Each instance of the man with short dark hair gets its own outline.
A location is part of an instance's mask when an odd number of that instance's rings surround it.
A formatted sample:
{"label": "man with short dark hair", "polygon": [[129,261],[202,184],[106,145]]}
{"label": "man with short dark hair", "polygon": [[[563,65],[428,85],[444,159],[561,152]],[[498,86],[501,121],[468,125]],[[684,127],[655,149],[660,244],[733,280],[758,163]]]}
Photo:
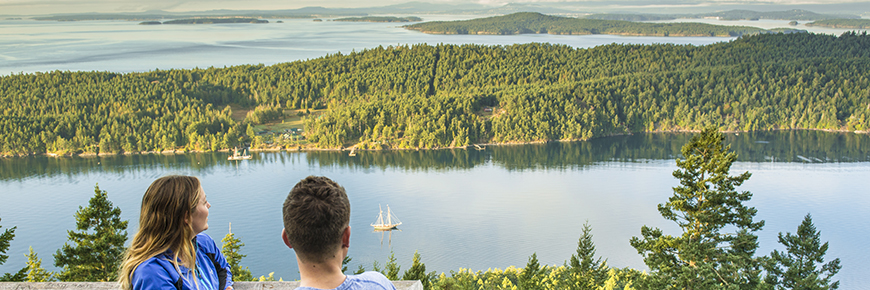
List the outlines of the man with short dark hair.
{"label": "man with short dark hair", "polygon": [[295,185],[284,202],[283,209],[284,228],[282,232],[282,239],[287,246],[295,251],[301,279],[299,290],[331,289],[356,290],[360,289],[395,290],[391,282],[383,275],[377,272],[368,272],[358,275],[345,275],[342,271],[342,262],[348,252],[350,237],[349,219],[350,215],[350,204],[344,188],[326,177],[309,176]]}

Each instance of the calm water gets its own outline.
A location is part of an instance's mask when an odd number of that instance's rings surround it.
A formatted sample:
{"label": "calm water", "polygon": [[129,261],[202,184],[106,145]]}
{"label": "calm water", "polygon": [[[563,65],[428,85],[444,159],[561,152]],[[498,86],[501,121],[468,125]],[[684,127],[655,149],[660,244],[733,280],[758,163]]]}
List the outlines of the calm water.
{"label": "calm water", "polygon": [[[558,43],[580,48],[584,48],[613,43],[634,43],[638,44],[669,43],[703,45],[733,39],[718,37],[687,37],[683,38],[649,37],[628,37],[604,35],[584,36],[533,35],[493,36],[461,35],[431,35],[403,29],[397,23],[314,22],[309,19],[281,19],[286,23],[277,23],[274,19],[268,24],[163,25],[138,25],[139,21],[95,21],[63,22],[20,20],[0,20],[0,75],[60,70],[87,71],[91,70],[121,72],[146,71],[158,69],[219,67],[246,64],[271,64],[316,58],[339,52],[346,53],[379,46],[429,43],[507,45],[519,43],[542,42]],[[424,21],[469,19],[478,16],[424,16]]]}
{"label": "calm water", "polygon": [[[238,162],[226,161],[227,153],[70,158],[39,157],[0,159],[0,226],[18,226],[8,262],[0,267],[0,272],[11,272],[24,266],[26,249],[32,245],[51,271],[52,255],[67,239],[66,231],[74,227],[73,213],[91,197],[97,182],[130,222],[129,233],[136,232],[139,202],[150,181],[167,174],[189,174],[199,176],[212,205],[207,233],[219,241],[227,232],[229,223],[245,244],[243,264],[260,276],[274,271],[277,278],[299,279],[293,254],[281,241],[281,204],[292,185],[309,174],[329,176],[347,188],[352,204],[351,270],[363,263],[369,270],[374,260],[383,265],[392,250],[405,271],[415,250],[420,252],[428,270],[442,272],[464,268],[479,270],[524,265],[531,254],[536,253],[543,264],[560,265],[574,253],[584,220],[592,225],[598,254],[608,259],[610,266],[646,269],[641,258],[627,241],[633,236],[639,236],[641,225],[658,226],[670,234],[678,234],[677,227],[661,218],[655,206],[666,201],[677,183],[670,173],[676,169],[674,160],[689,134],[649,134],[604,138],[585,142],[489,147],[484,151],[462,150],[362,152],[354,158],[338,152],[273,152],[256,154],[253,160]],[[869,284],[870,258],[864,241],[870,239],[870,195],[866,195],[870,168],[870,136],[865,135],[804,131],[729,134],[727,142],[741,155],[732,172],[751,171],[753,177],[740,188],[755,194],[749,205],[756,207],[767,224],[759,234],[760,255],[782,247],[775,241],[777,232],[794,232],[806,213],[812,213],[823,240],[831,242],[827,258],[840,257],[844,268],[837,277],[845,289],[860,289]],[[388,205],[405,224],[389,235],[373,232],[368,225],[375,220],[379,205]]]}

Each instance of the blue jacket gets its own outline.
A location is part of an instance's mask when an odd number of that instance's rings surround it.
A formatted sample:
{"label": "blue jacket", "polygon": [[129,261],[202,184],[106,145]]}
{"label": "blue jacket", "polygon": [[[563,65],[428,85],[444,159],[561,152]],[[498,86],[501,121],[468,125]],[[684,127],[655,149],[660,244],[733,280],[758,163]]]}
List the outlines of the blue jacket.
{"label": "blue jacket", "polygon": [[[233,284],[232,277],[229,266],[212,238],[206,234],[200,233],[194,238],[196,250],[196,265],[201,271],[201,275],[194,277],[189,269],[180,265],[181,275],[176,271],[175,266],[169,261],[173,258],[170,250],[149,259],[140,264],[134,272],[131,279],[134,290],[149,290],[153,289],[168,290],[184,289],[195,290],[224,290]],[[200,284],[198,288],[194,283]]]}

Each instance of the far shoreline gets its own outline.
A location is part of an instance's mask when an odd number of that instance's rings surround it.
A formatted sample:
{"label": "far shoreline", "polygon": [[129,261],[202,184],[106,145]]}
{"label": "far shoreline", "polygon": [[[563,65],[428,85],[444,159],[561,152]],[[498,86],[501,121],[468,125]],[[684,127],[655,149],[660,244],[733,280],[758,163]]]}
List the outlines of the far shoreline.
{"label": "far shoreline", "polygon": [[[377,152],[396,151],[444,150],[449,149],[473,149],[474,145],[489,146],[511,146],[537,144],[541,144],[553,142],[580,142],[589,141],[595,139],[640,134],[681,133],[697,133],[701,130],[661,130],[661,131],[626,133],[618,133],[586,139],[558,140],[545,140],[517,142],[491,143],[476,143],[466,146],[426,148],[403,148],[369,149],[357,149],[353,146],[337,148],[320,148],[308,146],[261,148],[249,148],[248,152],[277,152],[281,151],[292,152],[303,152],[332,151],[341,152],[354,150],[355,151]],[[60,154],[47,152],[45,153],[34,153],[21,155],[7,154],[0,155],[0,158],[17,158],[41,156],[60,158],[79,157],[83,158],[116,156],[125,155],[182,155],[192,153],[203,153],[224,152],[229,153],[232,149],[222,149],[215,151],[177,150],[152,151],[109,153],[92,153]],[[814,129],[797,128],[791,129],[756,130],[752,131],[734,130],[718,131],[725,134],[738,133],[774,131],[821,131],[835,133],[842,133],[865,134],[870,135],[870,130],[848,130]]]}

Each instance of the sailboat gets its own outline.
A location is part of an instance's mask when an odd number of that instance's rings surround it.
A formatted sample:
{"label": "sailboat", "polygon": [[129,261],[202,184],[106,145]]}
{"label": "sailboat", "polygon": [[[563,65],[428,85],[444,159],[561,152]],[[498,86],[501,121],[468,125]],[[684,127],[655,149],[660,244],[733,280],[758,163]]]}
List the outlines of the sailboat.
{"label": "sailboat", "polygon": [[246,154],[240,154],[237,146],[234,149],[233,155],[227,158],[227,160],[241,160],[252,159],[252,156],[245,153]]}
{"label": "sailboat", "polygon": [[390,210],[389,205],[387,205],[386,221],[384,217],[384,213],[382,209],[379,204],[379,214],[376,221],[370,225],[376,230],[389,230],[397,228],[397,226],[401,225],[402,223],[396,216],[392,214]]}

